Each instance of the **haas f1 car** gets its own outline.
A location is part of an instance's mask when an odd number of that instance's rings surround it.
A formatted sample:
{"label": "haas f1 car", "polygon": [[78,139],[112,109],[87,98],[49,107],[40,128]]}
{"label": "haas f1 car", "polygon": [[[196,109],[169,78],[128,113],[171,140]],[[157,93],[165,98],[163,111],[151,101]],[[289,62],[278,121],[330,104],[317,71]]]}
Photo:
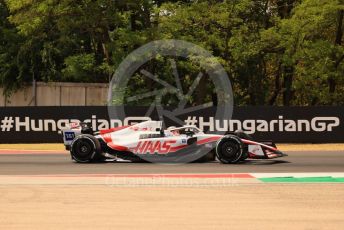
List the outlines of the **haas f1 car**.
{"label": "haas f1 car", "polygon": [[67,128],[62,131],[65,148],[70,151],[71,157],[74,161],[81,163],[96,162],[110,160],[127,160],[135,162],[141,161],[174,163],[175,162],[213,161],[217,158],[221,163],[230,164],[238,163],[248,159],[269,159],[286,156],[286,155],[278,150],[273,142],[258,142],[254,141],[246,134],[242,132],[228,133],[226,135],[206,134],[201,130],[194,126],[172,127],[164,130],[163,125],[161,121],[147,121],[130,126],[125,126],[93,132],[92,127],[87,123],[79,123],[69,124]]}

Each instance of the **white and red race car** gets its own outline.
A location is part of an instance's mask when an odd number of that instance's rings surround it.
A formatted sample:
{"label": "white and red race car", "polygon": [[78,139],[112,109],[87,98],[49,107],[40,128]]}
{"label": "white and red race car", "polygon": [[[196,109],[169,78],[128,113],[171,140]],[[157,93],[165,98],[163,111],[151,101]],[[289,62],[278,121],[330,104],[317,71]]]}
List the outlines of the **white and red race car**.
{"label": "white and red race car", "polygon": [[70,151],[71,156],[74,161],[82,163],[103,161],[111,159],[114,160],[127,160],[135,162],[139,161],[173,163],[185,163],[197,161],[211,161],[217,159],[223,163],[237,163],[243,161],[248,158],[255,159],[269,159],[286,156],[287,155],[278,150],[273,142],[258,142],[252,141],[248,135],[240,132],[223,135],[207,134],[195,126],[171,127],[165,130],[163,128],[162,121],[147,121],[130,126],[125,126],[93,132],[92,127],[87,123],[77,123],[71,124],[66,129],[62,130],[65,148]]}

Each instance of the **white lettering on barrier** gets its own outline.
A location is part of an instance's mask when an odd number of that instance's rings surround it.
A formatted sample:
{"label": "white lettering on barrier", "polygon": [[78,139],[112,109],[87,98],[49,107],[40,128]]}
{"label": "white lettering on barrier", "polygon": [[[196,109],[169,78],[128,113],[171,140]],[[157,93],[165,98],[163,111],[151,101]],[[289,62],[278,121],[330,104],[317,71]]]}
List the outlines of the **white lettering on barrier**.
{"label": "white lettering on barrier", "polygon": [[200,129],[205,130],[214,131],[214,126],[216,131],[232,131],[242,130],[249,134],[252,134],[256,132],[308,132],[313,131],[318,132],[322,132],[326,131],[331,132],[336,127],[340,126],[340,119],[337,117],[315,117],[310,120],[303,119],[297,120],[286,119],[282,116],[278,116],[278,119],[270,120],[271,121],[263,120],[253,120],[249,119],[241,121],[233,119],[234,120],[222,121],[214,120],[214,117],[209,117],[207,121],[205,121],[204,117],[198,117],[198,121],[193,119],[189,117],[185,121],[187,125],[191,125],[186,122],[192,121],[193,126],[197,124]]}
{"label": "white lettering on barrier", "polygon": [[316,117],[312,119],[311,124],[312,129],[317,132],[332,131],[333,129],[333,127],[335,127],[339,126],[340,120],[339,122],[339,118],[335,117]]}
{"label": "white lettering on barrier", "polygon": [[[206,117],[208,118],[192,116],[185,120],[186,125],[197,125],[201,130],[218,131],[231,131],[242,130],[249,134],[252,134],[256,132],[308,132],[312,131],[317,132],[331,132],[340,125],[340,119],[337,117],[314,117],[310,120],[304,119],[294,120],[286,119],[282,116],[278,116],[278,119],[270,120],[271,121],[259,119],[257,120],[249,119],[241,121],[239,120],[217,120],[213,117]],[[0,129],[2,132],[17,131],[35,131],[39,132],[44,131],[49,132],[54,131],[58,131],[66,127],[67,124],[80,122],[80,120],[74,119],[62,119],[58,120],[48,119],[32,119],[29,117],[19,117],[5,116],[0,122]],[[123,122],[121,120],[113,119],[109,121],[104,119],[97,119],[96,115],[92,115],[90,119],[83,120],[86,122],[90,122],[95,131],[96,130],[106,129],[125,125],[132,125],[140,122],[152,120],[148,117],[126,117]]]}

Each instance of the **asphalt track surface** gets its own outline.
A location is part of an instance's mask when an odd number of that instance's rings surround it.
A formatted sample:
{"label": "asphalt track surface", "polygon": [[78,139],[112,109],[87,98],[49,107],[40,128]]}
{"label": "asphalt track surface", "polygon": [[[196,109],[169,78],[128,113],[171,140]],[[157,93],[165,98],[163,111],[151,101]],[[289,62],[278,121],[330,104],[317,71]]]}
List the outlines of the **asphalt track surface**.
{"label": "asphalt track surface", "polygon": [[14,153],[8,154],[0,154],[0,175],[49,175],[72,174],[149,174],[172,173],[274,173],[307,172],[344,172],[344,151],[303,151],[301,152],[285,152],[290,156],[282,158],[278,158],[274,160],[247,160],[246,162],[239,164],[224,165],[217,162],[182,164],[177,165],[165,164],[142,163],[112,162],[92,164],[80,164],[73,162],[68,154],[64,153],[56,153],[18,154]]}

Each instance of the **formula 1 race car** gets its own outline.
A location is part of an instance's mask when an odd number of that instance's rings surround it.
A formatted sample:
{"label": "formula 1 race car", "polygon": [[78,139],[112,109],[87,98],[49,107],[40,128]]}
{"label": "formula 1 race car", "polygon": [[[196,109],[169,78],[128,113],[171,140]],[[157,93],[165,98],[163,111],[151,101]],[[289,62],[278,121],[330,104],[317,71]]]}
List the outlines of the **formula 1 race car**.
{"label": "formula 1 race car", "polygon": [[286,155],[278,150],[273,142],[255,142],[246,134],[242,132],[228,133],[226,135],[206,134],[195,126],[171,127],[164,130],[161,121],[146,121],[135,125],[118,127],[94,132],[89,123],[75,123],[69,124],[67,128],[62,130],[64,144],[67,150],[70,150],[71,156],[74,161],[82,163],[103,161],[112,159],[115,160],[128,160],[134,162],[141,161],[150,162],[181,163],[203,161],[212,161],[216,158],[221,162],[226,164],[231,163],[237,163],[243,161],[248,158],[255,159],[269,159],[286,156]]}

